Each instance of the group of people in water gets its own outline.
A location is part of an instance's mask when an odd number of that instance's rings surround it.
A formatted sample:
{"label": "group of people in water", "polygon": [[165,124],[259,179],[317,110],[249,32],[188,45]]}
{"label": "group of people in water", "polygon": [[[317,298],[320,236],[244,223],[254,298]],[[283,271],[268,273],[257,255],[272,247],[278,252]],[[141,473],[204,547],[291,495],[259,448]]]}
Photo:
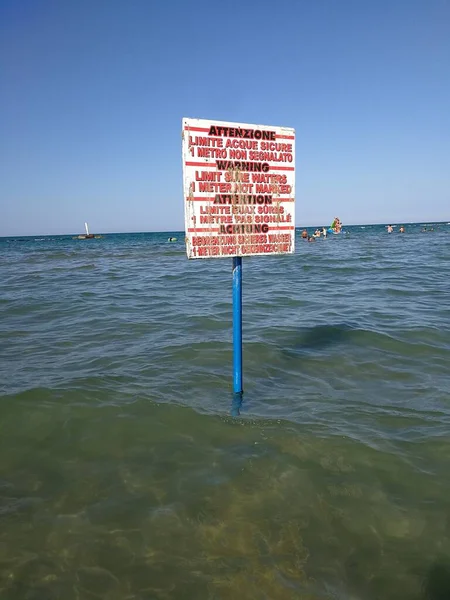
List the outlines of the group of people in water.
{"label": "group of people in water", "polygon": [[316,238],[320,238],[321,236],[326,237],[327,235],[327,231],[325,227],[321,229],[316,229],[313,235],[311,236],[309,235],[307,230],[305,229],[301,232],[301,237],[309,242],[314,242]]}
{"label": "group of people in water", "polygon": [[[310,242],[314,242],[318,238],[322,237],[327,238],[327,232],[334,233],[341,233],[342,227],[342,223],[338,217],[335,217],[332,223],[328,229],[325,227],[316,229],[313,235],[309,235],[307,229],[304,229],[301,234],[302,238]],[[386,226],[388,233],[393,233],[394,229],[393,225]],[[434,231],[434,227],[428,228],[424,227],[421,232]],[[402,224],[398,229],[399,233],[405,233],[405,228]]]}
{"label": "group of people in water", "polygon": [[301,235],[303,239],[307,239],[309,242],[313,241],[317,238],[323,237],[326,238],[327,236],[327,231],[325,227],[321,228],[323,229],[317,228],[314,233],[311,237],[308,233],[306,229],[303,230]]}
{"label": "group of people in water", "polygon": [[[327,227],[317,228],[312,236],[309,235],[307,230],[305,228],[302,232],[301,237],[306,240],[310,242],[314,242],[318,238],[322,237],[327,238]],[[341,232],[342,228],[342,224],[339,218],[335,217],[333,221],[328,230],[329,232],[337,234]]]}

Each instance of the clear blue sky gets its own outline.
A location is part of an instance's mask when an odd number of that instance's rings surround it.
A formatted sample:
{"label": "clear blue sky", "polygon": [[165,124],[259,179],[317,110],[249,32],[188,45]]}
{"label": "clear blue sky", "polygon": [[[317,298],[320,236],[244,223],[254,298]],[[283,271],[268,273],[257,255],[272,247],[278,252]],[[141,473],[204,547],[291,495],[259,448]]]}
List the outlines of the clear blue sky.
{"label": "clear blue sky", "polygon": [[54,234],[80,232],[86,219],[94,232],[176,230],[184,228],[181,163],[181,122],[182,116],[295,127],[297,136],[297,225],[328,223],[337,213],[345,224],[450,219],[450,0],[267,0],[214,2],[209,1],[103,0],[0,0],[0,235]]}

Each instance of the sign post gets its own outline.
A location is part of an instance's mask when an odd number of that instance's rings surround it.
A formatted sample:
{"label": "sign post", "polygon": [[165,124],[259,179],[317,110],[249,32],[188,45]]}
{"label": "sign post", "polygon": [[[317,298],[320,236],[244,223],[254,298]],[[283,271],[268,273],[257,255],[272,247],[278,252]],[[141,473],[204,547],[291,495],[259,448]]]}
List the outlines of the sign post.
{"label": "sign post", "polygon": [[233,257],[233,319],[233,391],[235,396],[237,395],[241,396],[243,392],[242,357],[242,258],[238,256]]}
{"label": "sign post", "polygon": [[235,397],[242,398],[243,390],[242,359],[242,256],[252,256],[294,254],[295,249],[295,130],[289,128],[184,118],[182,124],[183,181],[185,216],[186,251],[188,259],[233,257],[233,390]]}

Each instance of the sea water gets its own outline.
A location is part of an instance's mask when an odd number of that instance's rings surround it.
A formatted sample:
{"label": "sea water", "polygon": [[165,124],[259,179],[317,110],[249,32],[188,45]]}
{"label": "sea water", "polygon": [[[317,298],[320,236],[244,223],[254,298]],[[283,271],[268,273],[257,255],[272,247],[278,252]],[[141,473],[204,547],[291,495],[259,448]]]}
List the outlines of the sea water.
{"label": "sea water", "polygon": [[243,264],[244,400],[238,417],[231,417],[232,316],[230,259],[186,260],[182,233],[105,235],[102,239],[78,240],[67,237],[2,238],[0,244],[0,596],[6,600],[167,600],[305,599],[382,600],[449,599],[450,585],[450,226],[441,223],[422,233],[422,224],[406,225],[406,234],[388,234],[383,226],[344,227],[346,233],[307,243],[298,234],[294,256],[245,258]]}

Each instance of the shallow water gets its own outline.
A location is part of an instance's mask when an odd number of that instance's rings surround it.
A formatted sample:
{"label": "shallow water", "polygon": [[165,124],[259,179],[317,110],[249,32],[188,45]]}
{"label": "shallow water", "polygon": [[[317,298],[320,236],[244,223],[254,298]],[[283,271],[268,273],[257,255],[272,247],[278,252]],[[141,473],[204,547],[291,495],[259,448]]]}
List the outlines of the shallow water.
{"label": "shallow water", "polygon": [[295,256],[244,259],[244,400],[239,418],[231,417],[231,259],[186,261],[182,242],[166,243],[168,234],[109,235],[100,240],[73,241],[70,237],[0,239],[0,525],[0,598],[9,600],[88,599],[122,600],[199,599],[413,600],[450,598],[450,226],[441,225],[425,235],[409,224],[406,235],[387,234],[383,227],[347,228],[348,233],[310,244],[298,238]]}

